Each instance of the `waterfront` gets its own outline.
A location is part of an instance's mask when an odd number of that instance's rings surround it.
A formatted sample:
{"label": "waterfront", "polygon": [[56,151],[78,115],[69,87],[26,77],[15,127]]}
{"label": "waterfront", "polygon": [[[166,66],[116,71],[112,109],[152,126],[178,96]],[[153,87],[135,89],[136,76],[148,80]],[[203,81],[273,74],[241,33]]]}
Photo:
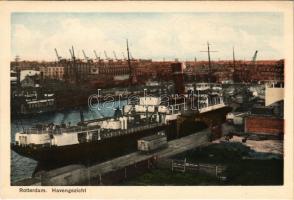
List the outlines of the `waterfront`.
{"label": "waterfront", "polygon": [[[36,124],[40,123],[49,124],[49,123],[60,124],[61,122],[75,124],[80,122],[80,109],[70,109],[65,111],[47,114],[36,115],[30,118],[26,118],[14,120],[12,118],[11,127],[11,142],[14,142],[15,133],[20,131],[24,128],[28,128]],[[11,151],[11,182],[13,182],[27,178],[31,178],[38,164],[37,162],[29,158],[21,156],[13,151]],[[90,110],[86,107],[84,107],[83,112],[85,120],[89,120],[94,119],[105,117],[111,117],[114,113],[114,109],[108,109],[94,110]],[[126,105],[126,101],[120,102],[120,106]],[[115,108],[119,105],[118,102],[114,102]],[[109,107],[111,105],[106,103]]]}

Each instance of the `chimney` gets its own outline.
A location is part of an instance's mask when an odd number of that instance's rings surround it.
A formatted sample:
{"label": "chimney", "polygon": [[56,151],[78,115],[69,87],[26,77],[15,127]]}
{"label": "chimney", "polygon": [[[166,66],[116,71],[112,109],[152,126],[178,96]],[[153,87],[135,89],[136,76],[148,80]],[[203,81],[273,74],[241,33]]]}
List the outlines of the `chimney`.
{"label": "chimney", "polygon": [[174,82],[175,86],[174,85],[175,89],[175,94],[184,94],[184,80],[182,63],[178,62],[174,62],[176,63],[172,63],[171,66],[172,69]]}
{"label": "chimney", "polygon": [[17,83],[17,87],[20,87],[21,83],[20,85],[20,74],[21,72],[19,68],[16,69]]}

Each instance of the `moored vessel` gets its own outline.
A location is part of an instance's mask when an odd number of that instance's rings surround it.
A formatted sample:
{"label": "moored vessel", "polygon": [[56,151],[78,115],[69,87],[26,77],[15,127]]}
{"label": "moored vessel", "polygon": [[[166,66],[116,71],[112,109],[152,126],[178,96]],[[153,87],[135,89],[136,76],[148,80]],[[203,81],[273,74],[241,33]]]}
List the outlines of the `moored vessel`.
{"label": "moored vessel", "polygon": [[137,103],[132,103],[125,105],[122,109],[116,108],[114,116],[110,117],[85,121],[81,118],[81,122],[76,125],[64,124],[39,124],[15,134],[15,143],[11,143],[11,148],[20,155],[31,158],[40,162],[53,162],[53,163],[82,161],[83,160],[104,160],[112,156],[120,155],[136,150],[137,140],[143,137],[158,133],[167,135],[168,141],[188,134],[194,133],[206,127],[204,123],[199,123],[196,121],[178,127],[177,121],[178,117],[185,113],[185,106],[190,105],[191,101],[195,102],[196,108],[193,112],[199,115],[209,112],[217,111],[226,107],[222,100],[221,96],[205,94],[199,94],[193,98],[189,98],[187,102],[176,103],[174,100],[172,105],[167,105],[167,101],[163,103],[159,97],[140,97]]}

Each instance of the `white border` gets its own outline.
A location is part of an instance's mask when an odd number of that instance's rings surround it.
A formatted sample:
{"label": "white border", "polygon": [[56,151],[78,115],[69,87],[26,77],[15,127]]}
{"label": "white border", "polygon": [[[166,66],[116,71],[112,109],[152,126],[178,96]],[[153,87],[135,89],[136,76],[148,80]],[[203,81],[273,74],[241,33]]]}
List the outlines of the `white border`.
{"label": "white border", "polygon": [[[167,199],[181,198],[190,199],[203,198],[225,199],[229,198],[254,199],[293,199],[293,9],[293,2],[274,2],[276,1],[260,2],[222,2],[218,1],[214,2],[152,2],[84,2],[39,2],[34,1],[30,2],[0,2],[0,45],[0,93],[0,143],[1,183],[0,187],[1,197],[10,198],[97,198],[105,199],[112,198],[146,198]],[[75,194],[38,193],[18,193],[18,187],[10,187],[10,106],[9,102],[10,96],[9,71],[10,67],[10,14],[13,12],[136,12],[148,12],[283,12],[285,19],[285,50],[286,54],[285,61],[285,81],[286,79],[285,119],[285,171],[284,186],[269,186],[265,187],[247,186],[235,186],[231,187],[225,186],[214,186],[156,187],[99,187],[87,187],[87,193]],[[50,191],[49,187],[45,187]]]}

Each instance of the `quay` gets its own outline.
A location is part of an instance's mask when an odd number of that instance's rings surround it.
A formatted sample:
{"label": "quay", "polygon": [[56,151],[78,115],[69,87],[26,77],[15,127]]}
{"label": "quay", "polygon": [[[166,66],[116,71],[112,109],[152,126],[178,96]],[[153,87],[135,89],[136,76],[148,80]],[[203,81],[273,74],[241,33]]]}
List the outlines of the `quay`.
{"label": "quay", "polygon": [[87,167],[82,165],[70,165],[49,171],[42,173],[38,176],[26,179],[11,184],[13,185],[22,186],[26,185],[43,186],[48,186],[52,185],[57,186],[82,185],[107,185],[114,184],[129,177],[143,172],[151,168],[156,162],[187,151],[200,146],[210,144],[209,138],[210,132],[209,128],[199,132],[177,139],[168,142],[168,147],[163,149],[158,150],[152,153],[146,154],[139,151],[119,157],[115,158],[114,159]]}

